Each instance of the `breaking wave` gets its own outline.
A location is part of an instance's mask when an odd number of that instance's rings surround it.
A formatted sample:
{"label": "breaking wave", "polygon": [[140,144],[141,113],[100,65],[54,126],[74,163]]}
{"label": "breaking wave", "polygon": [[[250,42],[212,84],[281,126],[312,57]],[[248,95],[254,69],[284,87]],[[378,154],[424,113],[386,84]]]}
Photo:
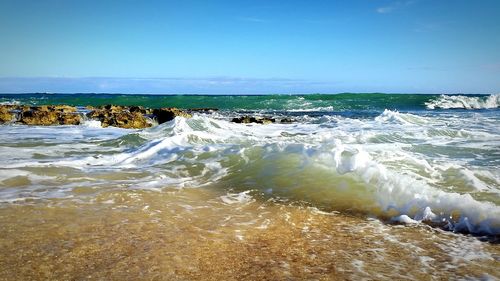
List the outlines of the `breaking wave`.
{"label": "breaking wave", "polygon": [[[72,128],[73,134],[67,134],[69,128],[36,128],[38,134],[57,135],[51,154],[38,161],[34,150],[11,147],[8,152],[16,157],[5,161],[0,180],[0,186],[20,177],[26,182],[37,185],[57,186],[67,196],[79,178],[87,178],[78,185],[103,185],[103,181],[87,179],[118,170],[124,175],[115,177],[107,176],[105,183],[107,187],[114,181],[123,187],[159,190],[166,187],[205,187],[231,189],[241,192],[256,190],[269,197],[277,197],[309,202],[319,207],[341,211],[358,212],[384,219],[407,223],[424,221],[456,231],[475,233],[500,234],[500,207],[494,203],[474,198],[475,193],[495,194],[498,190],[500,176],[496,170],[482,170],[467,163],[468,155],[460,155],[451,160],[446,156],[454,154],[461,140],[470,140],[474,135],[450,127],[443,132],[435,132],[441,128],[439,119],[386,110],[374,119],[331,118],[322,123],[302,123],[291,125],[276,124],[266,125],[239,125],[224,120],[201,115],[188,119],[178,117],[172,121],[146,130],[130,132],[126,130],[94,128],[94,124]],[[32,175],[26,168],[69,168],[78,171],[78,176],[68,176],[68,182],[61,181],[62,173],[53,179]],[[471,148],[476,153],[489,145],[495,147],[496,136],[481,135],[482,142]],[[4,188],[1,195],[10,200],[17,189]],[[88,142],[88,133],[94,138],[105,136],[103,140]],[[55,196],[44,189],[38,196]],[[447,142],[455,144],[452,150],[447,150]],[[228,204],[240,198],[227,198]],[[0,150],[4,158],[8,158],[6,151]],[[464,146],[462,153],[466,153],[468,148]],[[20,171],[16,175],[7,171]],[[437,154],[431,149],[441,149]],[[455,191],[449,186],[459,186]]]}
{"label": "breaking wave", "polygon": [[500,94],[491,94],[493,95],[479,97],[475,96],[453,95],[441,95],[439,98],[431,100],[425,103],[426,107],[429,109],[435,109],[439,108],[444,109],[487,109],[498,108],[500,105]]}

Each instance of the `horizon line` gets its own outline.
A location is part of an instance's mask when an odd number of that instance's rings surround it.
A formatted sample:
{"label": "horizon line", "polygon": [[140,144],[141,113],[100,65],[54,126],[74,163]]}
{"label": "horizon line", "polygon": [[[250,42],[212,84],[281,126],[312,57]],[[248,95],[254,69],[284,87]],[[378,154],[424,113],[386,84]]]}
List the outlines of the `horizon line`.
{"label": "horizon line", "polygon": [[161,93],[131,93],[109,92],[20,92],[16,93],[8,92],[0,92],[0,95],[34,95],[32,94],[41,95],[77,95],[81,94],[86,95],[125,95],[148,96],[271,96],[275,95],[286,96],[318,95],[340,95],[344,94],[365,95],[375,95],[379,94],[384,95],[463,95],[470,96],[479,95],[483,96],[492,95],[497,95],[493,93],[424,93],[412,92],[347,92],[325,93],[316,92],[306,93],[231,93]]}

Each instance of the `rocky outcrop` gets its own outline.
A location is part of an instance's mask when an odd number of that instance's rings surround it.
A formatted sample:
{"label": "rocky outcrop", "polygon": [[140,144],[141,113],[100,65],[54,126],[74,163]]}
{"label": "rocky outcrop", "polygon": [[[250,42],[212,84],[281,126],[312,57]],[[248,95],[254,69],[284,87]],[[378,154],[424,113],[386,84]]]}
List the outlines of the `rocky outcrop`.
{"label": "rocky outcrop", "polygon": [[[82,110],[78,111],[76,107],[65,105],[44,105],[40,106],[12,105],[0,105],[0,123],[16,122],[28,125],[39,125],[43,126],[56,125],[79,125],[82,121],[82,117],[100,121],[102,127],[112,126],[129,129],[139,129],[153,126],[153,119],[160,124],[167,122],[178,116],[188,118],[192,116],[190,113],[195,112],[212,112],[218,110],[215,108],[197,108],[189,110],[183,110],[176,108],[163,108],[153,109],[140,106],[129,106],[107,105],[97,107],[89,106],[85,107],[87,112],[84,117]],[[267,122],[267,120],[260,120],[257,122]]]}
{"label": "rocky outcrop", "polygon": [[124,106],[106,105],[101,107],[86,107],[91,111],[86,115],[88,118],[101,121],[103,127],[113,126],[117,127],[130,129],[132,128],[137,129],[151,127],[152,125],[150,118],[155,119],[160,124],[167,122],[178,116],[189,118],[191,114],[177,108],[161,108],[155,109],[145,108],[141,106],[129,106],[131,107]]}
{"label": "rocky outcrop", "polygon": [[[96,107],[90,106],[86,107],[87,112],[85,117],[92,120],[96,120],[100,121],[102,127],[112,126],[129,129],[139,129],[151,127],[154,119],[160,124],[173,120],[176,116],[190,118],[192,113],[209,113],[217,111],[217,108],[196,108],[184,110],[174,107],[153,109],[140,106],[105,105]],[[79,125],[82,121],[82,111],[78,112],[76,107],[65,105],[42,106],[10,105],[0,105],[0,124],[12,122],[16,122],[28,125],[40,125],[44,126],[55,125]],[[287,118],[278,119],[260,116],[247,116],[234,117],[231,121],[235,123],[246,124],[268,124],[278,122],[285,124],[294,122],[294,120]]]}
{"label": "rocky outcrop", "polygon": [[137,129],[151,127],[152,123],[146,118],[138,107],[131,111],[130,108],[119,106],[108,105],[103,107],[98,108],[94,108],[88,113],[86,115],[88,118],[101,121],[101,126],[104,127],[112,126],[117,127],[129,129]]}
{"label": "rocky outcrop", "polygon": [[81,123],[81,119],[80,115],[76,114],[76,108],[69,106],[34,106],[29,108],[25,107],[19,107],[16,109],[20,111],[19,123],[20,122],[27,125],[40,125],[44,126],[55,125],[77,125]]}
{"label": "rocky outcrop", "polygon": [[17,122],[28,125],[40,125],[44,126],[55,125],[78,125],[81,121],[80,115],[76,113],[76,107],[64,105],[48,106],[33,106],[11,105],[0,105],[0,123]]}

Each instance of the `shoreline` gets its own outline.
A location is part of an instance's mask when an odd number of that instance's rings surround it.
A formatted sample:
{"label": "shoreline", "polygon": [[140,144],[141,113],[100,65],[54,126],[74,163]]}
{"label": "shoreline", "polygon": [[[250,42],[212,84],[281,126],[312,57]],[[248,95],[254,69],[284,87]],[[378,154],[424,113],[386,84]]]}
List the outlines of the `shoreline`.
{"label": "shoreline", "polygon": [[369,218],[355,217],[335,212],[323,212],[299,203],[276,202],[213,189],[168,189],[163,192],[140,190],[126,190],[115,187],[95,195],[95,200],[77,203],[70,200],[58,200],[53,202],[35,201],[0,208],[0,217],[3,227],[0,231],[0,249],[13,253],[0,257],[0,271],[5,276],[14,276],[18,279],[137,279],[178,279],[203,280],[227,279],[262,280],[327,278],[333,280],[342,280],[378,276],[397,278],[403,276],[424,280],[430,275],[439,278],[481,278],[498,275],[497,262],[493,257],[500,255],[498,244],[481,242],[477,238],[448,232],[422,225],[414,226],[388,225]]}

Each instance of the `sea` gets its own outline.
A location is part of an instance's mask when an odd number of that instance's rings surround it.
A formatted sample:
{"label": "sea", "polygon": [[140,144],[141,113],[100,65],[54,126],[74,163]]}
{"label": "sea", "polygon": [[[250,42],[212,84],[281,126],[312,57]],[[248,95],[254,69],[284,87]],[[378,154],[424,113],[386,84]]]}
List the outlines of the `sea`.
{"label": "sea", "polygon": [[[150,95],[128,94],[0,94],[0,104],[45,105],[75,105],[82,116],[89,110],[85,107],[110,104],[147,107],[214,108],[219,110],[194,113],[191,118],[177,117],[171,121],[145,129],[102,128],[99,121],[87,120],[76,126],[28,126],[17,124],[0,124],[0,280],[499,280],[500,273],[500,94],[476,95],[444,95],[361,93],[290,95]],[[238,116],[263,116],[292,122],[267,124],[238,124],[230,121]]]}

